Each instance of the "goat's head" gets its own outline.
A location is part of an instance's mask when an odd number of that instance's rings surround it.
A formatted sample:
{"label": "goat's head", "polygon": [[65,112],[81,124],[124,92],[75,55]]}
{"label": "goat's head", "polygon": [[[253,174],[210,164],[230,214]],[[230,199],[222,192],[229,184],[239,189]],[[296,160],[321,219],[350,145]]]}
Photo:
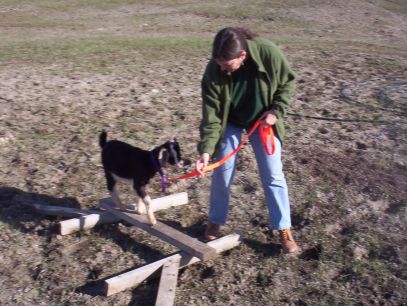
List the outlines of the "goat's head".
{"label": "goat's head", "polygon": [[176,139],[174,138],[173,140],[169,141],[164,144],[160,146],[159,154],[158,158],[160,162],[161,166],[165,167],[168,162],[171,165],[176,165],[180,168],[183,164],[183,163],[181,159],[181,152],[180,147]]}

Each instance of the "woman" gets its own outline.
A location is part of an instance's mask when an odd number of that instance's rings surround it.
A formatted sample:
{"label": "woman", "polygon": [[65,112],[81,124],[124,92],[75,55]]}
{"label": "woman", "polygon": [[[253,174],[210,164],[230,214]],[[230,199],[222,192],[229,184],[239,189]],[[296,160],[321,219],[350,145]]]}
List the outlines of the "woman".
{"label": "woman", "polygon": [[[271,42],[261,38],[247,29],[228,27],[218,32],[214,40],[212,52],[212,58],[207,65],[202,81],[203,115],[200,128],[201,141],[198,146],[200,157],[196,164],[196,168],[202,175],[212,156],[216,160],[221,159],[236,148],[240,142],[243,130],[248,130],[258,119],[262,117],[261,125],[272,126],[275,135],[275,154],[267,155],[263,144],[257,131],[251,135],[250,142],[256,158],[268,208],[271,228],[279,231],[281,244],[284,252],[289,253],[298,252],[299,248],[293,238],[291,231],[290,207],[286,182],[282,169],[281,154],[281,144],[285,135],[283,118],[286,112],[288,103],[294,92],[294,85],[295,75],[289,66],[282,52]],[[236,154],[224,164],[213,172],[210,197],[209,219],[205,233],[206,239],[211,240],[216,239],[219,235],[220,226],[226,223],[228,211],[231,186],[236,166]]]}

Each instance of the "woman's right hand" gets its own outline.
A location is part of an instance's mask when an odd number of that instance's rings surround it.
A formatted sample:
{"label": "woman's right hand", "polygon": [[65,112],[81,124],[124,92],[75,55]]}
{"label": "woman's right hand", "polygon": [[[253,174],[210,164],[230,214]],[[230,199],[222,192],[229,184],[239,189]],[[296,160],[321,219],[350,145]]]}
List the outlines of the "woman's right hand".
{"label": "woman's right hand", "polygon": [[196,162],[196,168],[197,172],[199,172],[201,177],[203,177],[204,176],[205,168],[208,166],[210,157],[209,153],[202,153],[200,157]]}

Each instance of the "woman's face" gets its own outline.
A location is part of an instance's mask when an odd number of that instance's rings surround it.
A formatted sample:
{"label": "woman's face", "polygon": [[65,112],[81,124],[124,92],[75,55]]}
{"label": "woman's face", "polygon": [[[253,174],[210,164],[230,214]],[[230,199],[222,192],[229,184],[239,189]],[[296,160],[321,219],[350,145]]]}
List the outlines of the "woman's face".
{"label": "woman's face", "polygon": [[230,73],[235,71],[239,69],[245,59],[247,54],[246,51],[241,51],[240,56],[236,58],[229,60],[219,60],[217,59],[215,60],[217,64],[218,64],[221,70],[222,71],[226,71]]}

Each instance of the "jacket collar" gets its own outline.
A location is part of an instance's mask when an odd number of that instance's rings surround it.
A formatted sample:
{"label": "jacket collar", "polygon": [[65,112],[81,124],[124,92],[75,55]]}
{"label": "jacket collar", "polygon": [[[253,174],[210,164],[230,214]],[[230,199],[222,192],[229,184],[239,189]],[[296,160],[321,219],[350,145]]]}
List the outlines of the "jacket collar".
{"label": "jacket collar", "polygon": [[259,71],[264,72],[266,72],[266,70],[262,62],[256,40],[247,40],[247,41],[249,52],[250,55],[257,66]]}

